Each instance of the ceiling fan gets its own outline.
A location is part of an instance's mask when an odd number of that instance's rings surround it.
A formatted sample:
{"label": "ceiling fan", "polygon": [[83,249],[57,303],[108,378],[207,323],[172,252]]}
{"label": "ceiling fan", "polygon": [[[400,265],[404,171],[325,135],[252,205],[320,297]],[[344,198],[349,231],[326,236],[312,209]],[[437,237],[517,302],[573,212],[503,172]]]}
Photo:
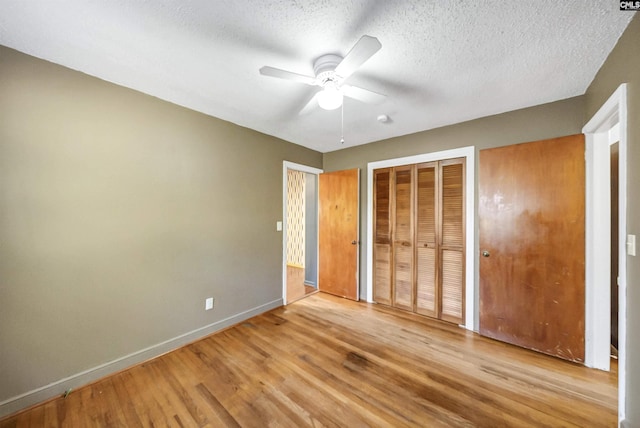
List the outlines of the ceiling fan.
{"label": "ceiling fan", "polygon": [[318,86],[323,89],[316,92],[314,96],[302,109],[299,114],[306,114],[318,105],[325,110],[332,110],[342,106],[343,96],[367,103],[379,103],[385,100],[386,96],[366,89],[346,84],[345,81],[365,62],[381,48],[381,44],[377,38],[367,35],[363,35],[344,58],[334,54],[326,54],[315,60],[314,65],[315,77],[300,74],[268,66],[260,68],[260,74],[294,81],[312,86]]}

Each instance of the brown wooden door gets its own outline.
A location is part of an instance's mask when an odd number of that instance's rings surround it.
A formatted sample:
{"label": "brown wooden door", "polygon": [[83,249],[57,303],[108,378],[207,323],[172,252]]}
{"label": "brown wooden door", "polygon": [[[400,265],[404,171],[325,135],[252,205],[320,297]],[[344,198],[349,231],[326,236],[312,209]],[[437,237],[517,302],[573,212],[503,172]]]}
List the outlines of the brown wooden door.
{"label": "brown wooden door", "polygon": [[373,266],[374,276],[374,300],[379,303],[390,305],[392,304],[392,268],[391,264],[392,258],[391,225],[391,192],[392,168],[385,168],[383,169],[375,170],[373,175],[374,199],[374,216],[373,220],[374,228]]}
{"label": "brown wooden door", "polygon": [[416,190],[417,194],[416,203],[416,312],[435,318],[439,318],[439,303],[440,299],[438,283],[438,229],[439,203],[438,181],[439,177],[437,161],[416,165]]}
{"label": "brown wooden door", "polygon": [[585,297],[585,167],[583,134],[480,151],[479,163],[480,293],[480,334],[573,361],[584,361]]}
{"label": "brown wooden door", "polygon": [[392,215],[393,229],[393,306],[407,310],[413,311],[414,305],[414,282],[413,278],[414,238],[414,209],[413,184],[414,168],[410,165],[395,168],[393,185],[394,184],[395,205]]}
{"label": "brown wooden door", "polygon": [[358,262],[359,232],[358,228],[359,218],[359,169],[354,169],[320,174],[319,179],[319,271],[318,290],[354,300],[358,300]]}
{"label": "brown wooden door", "polygon": [[465,221],[464,202],[464,185],[465,161],[462,157],[440,162],[441,167],[439,171],[441,186],[440,198],[441,216],[439,236],[441,240],[439,257],[440,261],[440,288],[441,298],[440,319],[464,325],[464,307],[465,257],[464,244],[465,240],[464,225]]}

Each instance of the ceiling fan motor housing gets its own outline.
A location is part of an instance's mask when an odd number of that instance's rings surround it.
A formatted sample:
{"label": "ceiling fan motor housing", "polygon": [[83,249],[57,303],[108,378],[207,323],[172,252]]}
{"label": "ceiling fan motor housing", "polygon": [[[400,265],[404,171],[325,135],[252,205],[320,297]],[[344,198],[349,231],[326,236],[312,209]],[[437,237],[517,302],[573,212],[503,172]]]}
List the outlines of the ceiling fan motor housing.
{"label": "ceiling fan motor housing", "polygon": [[319,83],[323,86],[329,82],[334,82],[338,84],[340,79],[335,73],[336,68],[340,63],[343,59],[341,56],[333,54],[327,54],[318,58],[314,63],[314,72],[317,79]]}

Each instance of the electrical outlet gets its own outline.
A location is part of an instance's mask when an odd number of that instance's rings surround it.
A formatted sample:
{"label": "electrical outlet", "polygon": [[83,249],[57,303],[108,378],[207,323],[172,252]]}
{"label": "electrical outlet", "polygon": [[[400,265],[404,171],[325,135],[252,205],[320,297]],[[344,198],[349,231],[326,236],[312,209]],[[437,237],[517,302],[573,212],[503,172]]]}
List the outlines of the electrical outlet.
{"label": "electrical outlet", "polygon": [[214,298],[212,297],[205,299],[205,310],[209,310],[213,309],[214,305]]}

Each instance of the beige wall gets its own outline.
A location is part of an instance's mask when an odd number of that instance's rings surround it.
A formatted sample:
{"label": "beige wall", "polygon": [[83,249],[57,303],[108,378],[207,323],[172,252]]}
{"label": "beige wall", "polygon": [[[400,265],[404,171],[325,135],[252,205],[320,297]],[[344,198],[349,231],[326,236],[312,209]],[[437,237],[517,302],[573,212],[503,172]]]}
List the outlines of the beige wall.
{"label": "beige wall", "polygon": [[[640,235],[640,172],[638,168],[640,161],[640,16],[636,15],[612,52],[599,71],[586,93],[586,104],[587,118],[591,118],[621,83],[628,83],[627,92],[628,119],[627,192],[627,233]],[[626,413],[627,427],[640,427],[640,367],[637,363],[640,352],[640,336],[639,332],[640,320],[640,288],[640,257],[627,256],[627,365],[626,388],[627,400]]]}
{"label": "beige wall", "polygon": [[[203,327],[256,308],[279,303],[282,296],[282,232],[276,232],[276,221],[282,219],[282,161],[287,160],[321,168],[321,154],[88,76],[0,46],[0,404],[0,413],[15,410],[9,399]],[[204,312],[204,299],[210,296],[216,297],[215,310]],[[74,382],[64,382],[47,392],[58,394]]]}

